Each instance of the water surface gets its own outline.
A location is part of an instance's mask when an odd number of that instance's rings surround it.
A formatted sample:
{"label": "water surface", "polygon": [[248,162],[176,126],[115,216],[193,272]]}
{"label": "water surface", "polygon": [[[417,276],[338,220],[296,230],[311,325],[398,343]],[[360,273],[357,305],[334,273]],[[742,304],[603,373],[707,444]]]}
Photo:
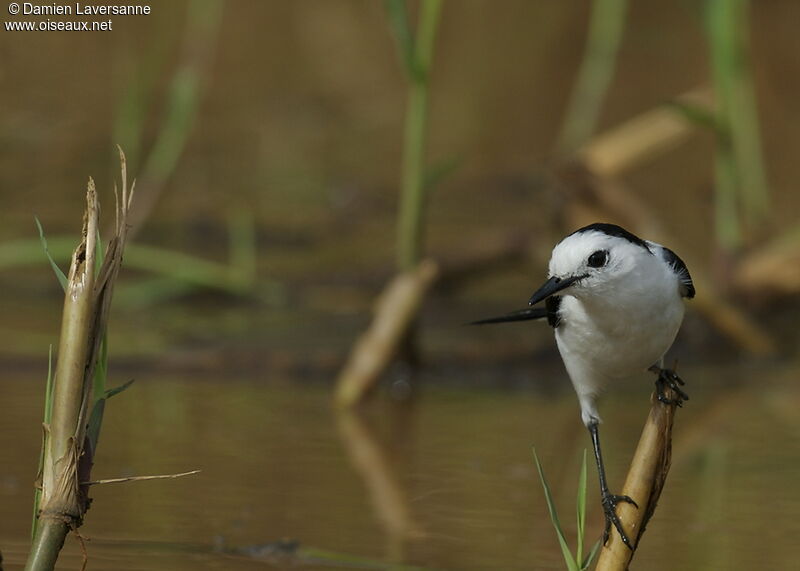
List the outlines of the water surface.
{"label": "water surface", "polygon": [[[331,553],[343,568],[381,568],[380,563],[399,563],[441,569],[563,569],[532,460],[531,447],[537,447],[557,498],[566,528],[573,534],[574,496],[580,452],[589,444],[570,388],[498,390],[465,386],[428,386],[411,406],[399,406],[380,397],[359,416],[336,416],[330,408],[327,385],[251,378],[212,379],[174,376],[142,378],[108,407],[93,478],[180,472],[198,467],[203,473],[182,479],[95,486],[93,503],[83,528],[92,569],[134,570],[249,569],[295,565],[324,569]],[[790,569],[796,560],[800,493],[797,489],[800,428],[795,412],[800,394],[779,374],[757,391],[725,387],[707,370],[683,371],[692,384],[692,399],[677,416],[673,467],[664,494],[635,560],[640,569]],[[6,569],[22,568],[27,548],[32,489],[39,449],[42,379],[26,372],[0,382],[8,406],[0,433],[0,495],[5,515],[0,524],[0,537]],[[619,487],[647,410],[648,387],[635,387],[603,405],[603,435],[611,482]],[[588,536],[598,537],[602,522],[592,468]],[[277,556],[264,546],[288,538],[299,543],[297,557]],[[80,547],[71,537],[60,562],[65,570],[79,567]],[[712,373],[735,381],[736,371]]]}

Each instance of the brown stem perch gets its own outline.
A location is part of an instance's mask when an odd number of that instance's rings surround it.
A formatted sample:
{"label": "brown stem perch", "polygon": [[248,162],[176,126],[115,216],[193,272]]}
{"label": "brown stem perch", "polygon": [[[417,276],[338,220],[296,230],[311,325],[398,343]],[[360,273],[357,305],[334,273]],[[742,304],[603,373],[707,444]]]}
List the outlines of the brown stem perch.
{"label": "brown stem perch", "polygon": [[[676,408],[676,404],[668,405],[659,402],[654,393],[650,413],[645,424],[622,491],[622,495],[628,495],[636,501],[638,509],[629,503],[620,503],[616,509],[627,535],[633,540],[633,551],[625,545],[617,532],[613,528],[607,544],[602,548],[595,571],[626,571],[647,524],[654,512],[668,473],[671,462],[672,429]],[[671,389],[665,389],[665,396],[670,399],[677,398]]]}
{"label": "brown stem perch", "polygon": [[431,260],[424,260],[413,270],[401,273],[392,280],[381,295],[376,306],[374,319],[369,328],[356,343],[337,381],[335,403],[337,407],[348,408],[360,402],[389,364],[396,354],[398,348],[416,315],[426,293],[439,274],[438,264]]}

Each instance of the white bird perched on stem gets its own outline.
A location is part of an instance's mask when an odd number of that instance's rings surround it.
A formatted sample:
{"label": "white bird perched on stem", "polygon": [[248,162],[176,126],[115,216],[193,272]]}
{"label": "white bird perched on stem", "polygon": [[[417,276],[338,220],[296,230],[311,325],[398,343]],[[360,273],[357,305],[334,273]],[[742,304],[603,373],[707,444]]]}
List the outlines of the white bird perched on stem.
{"label": "white bird perched on stem", "polygon": [[[613,523],[627,547],[634,548],[622,527],[615,508],[620,501],[637,505],[629,496],[611,494],[607,485],[598,432],[600,417],[596,405],[597,398],[602,391],[619,380],[647,370],[657,373],[656,387],[659,400],[667,404],[680,404],[689,397],[679,388],[684,383],[674,371],[663,367],[663,357],[672,344],[683,320],[684,312],[683,298],[692,298],[695,292],[691,277],[684,263],[674,252],[659,244],[644,240],[617,225],[596,222],[573,232],[554,247],[549,264],[548,280],[530,297],[529,306],[545,301],[545,307],[534,307],[506,315],[474,322],[480,324],[545,318],[554,329],[558,348],[579,400],[583,422],[590,432],[598,469],[601,497],[606,520],[604,543]],[[674,390],[678,401],[668,399],[663,392],[666,385]]]}

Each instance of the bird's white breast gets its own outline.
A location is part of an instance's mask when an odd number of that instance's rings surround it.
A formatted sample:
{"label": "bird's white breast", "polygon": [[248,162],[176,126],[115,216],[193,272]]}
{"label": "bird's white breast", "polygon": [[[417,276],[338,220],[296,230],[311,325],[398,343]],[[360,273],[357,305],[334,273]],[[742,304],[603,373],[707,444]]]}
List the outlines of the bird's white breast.
{"label": "bird's white breast", "polygon": [[659,361],[672,344],[683,319],[684,306],[678,290],[677,279],[652,255],[649,264],[640,266],[641,270],[601,295],[577,297],[568,294],[563,297],[560,309],[561,324],[556,330],[556,340],[564,362],[577,388],[579,384],[602,386],[608,380],[632,375],[645,370]]}

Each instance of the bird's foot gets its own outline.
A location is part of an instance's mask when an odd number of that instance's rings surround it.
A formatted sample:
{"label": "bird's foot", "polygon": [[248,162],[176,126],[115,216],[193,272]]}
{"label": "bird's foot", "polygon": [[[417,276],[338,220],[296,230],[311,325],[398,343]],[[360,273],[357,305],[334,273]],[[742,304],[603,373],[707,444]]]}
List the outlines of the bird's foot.
{"label": "bird's foot", "polygon": [[[681,406],[683,402],[689,400],[688,394],[680,388],[686,384],[677,373],[672,369],[662,368],[656,365],[649,369],[659,376],[655,382],[658,400],[663,404]],[[665,387],[669,387],[678,396],[675,398],[670,398],[665,395]]]}
{"label": "bird's foot", "polygon": [[634,548],[628,536],[622,527],[621,521],[616,513],[616,508],[619,502],[624,502],[629,503],[638,509],[638,505],[633,499],[626,495],[617,495],[605,493],[602,498],[602,505],[605,516],[605,527],[603,537],[604,546],[608,541],[611,525],[613,524],[624,544],[633,551]]}

